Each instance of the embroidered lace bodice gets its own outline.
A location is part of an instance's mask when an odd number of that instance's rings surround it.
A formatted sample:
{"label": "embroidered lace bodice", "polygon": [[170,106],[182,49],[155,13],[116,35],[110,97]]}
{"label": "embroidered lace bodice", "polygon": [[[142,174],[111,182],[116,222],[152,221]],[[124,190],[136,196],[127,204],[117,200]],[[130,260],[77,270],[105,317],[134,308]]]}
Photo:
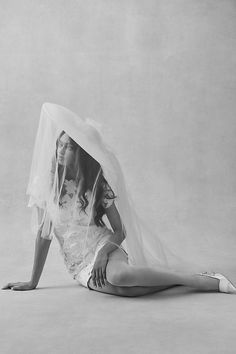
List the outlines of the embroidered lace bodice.
{"label": "embroidered lace bodice", "polygon": [[[64,183],[65,193],[60,202],[60,212],[59,219],[62,223],[65,222],[72,222],[76,223],[80,225],[88,225],[89,221],[89,216],[91,217],[90,224],[94,224],[94,212],[91,208],[91,192],[89,189],[85,194],[89,204],[88,205],[85,213],[81,208],[82,204],[78,197],[75,202],[76,194],[76,186],[74,180],[69,180],[65,179]],[[102,207],[107,208],[112,205],[113,199],[108,198],[111,196],[111,189],[107,186],[104,192],[104,197],[102,201]],[[72,215],[71,207],[76,201],[76,211],[75,215]]]}
{"label": "embroidered lace bodice", "polygon": [[[75,202],[76,194],[76,188],[74,180],[67,181],[66,178],[64,184],[66,192],[62,198],[60,202],[59,215],[57,215],[57,220],[59,224],[70,223],[79,225],[83,225],[94,224],[94,212],[91,208],[91,191],[87,191],[85,194],[87,199],[89,203],[85,212],[79,208],[81,208],[81,202],[78,198]],[[76,202],[76,208],[74,208],[74,216],[71,208],[74,204]],[[92,218],[89,221],[89,215]]]}
{"label": "embroidered lace bodice", "polygon": [[[63,237],[68,228],[73,229],[78,229],[79,226],[84,227],[88,225],[95,225],[94,216],[94,210],[91,210],[92,201],[91,198],[91,191],[87,191],[85,194],[89,204],[86,208],[86,212],[81,209],[81,202],[78,197],[75,202],[76,194],[76,185],[74,180],[69,180],[65,179],[64,183],[65,193],[60,201],[60,207],[58,208],[53,204],[50,205],[49,212],[51,217],[54,221],[54,233],[59,239]],[[104,189],[104,196],[102,202],[102,206],[107,209],[113,203],[114,199],[111,199],[113,192],[108,185]],[[70,207],[76,203],[76,208],[72,208]]]}
{"label": "embroidered lace bodice", "polygon": [[[76,194],[76,186],[74,180],[65,180],[64,184],[65,188],[65,193],[60,202],[60,208],[56,208],[55,206],[51,205],[48,212],[54,221],[54,228],[53,232],[59,242],[61,250],[61,254],[63,255],[66,265],[71,273],[78,272],[92,260],[96,249],[99,244],[109,237],[112,231],[105,226],[97,226],[94,221],[94,212],[91,208],[91,190],[85,194],[89,204],[86,208],[86,213],[80,209],[81,205],[79,198],[76,201],[78,207],[72,209],[69,207],[75,202]],[[107,188],[104,191],[104,196],[102,202],[102,207],[107,208],[112,204],[114,199],[110,199],[113,193],[111,189]],[[74,215],[72,215],[72,210],[74,209]],[[87,225],[91,225],[88,228]]]}

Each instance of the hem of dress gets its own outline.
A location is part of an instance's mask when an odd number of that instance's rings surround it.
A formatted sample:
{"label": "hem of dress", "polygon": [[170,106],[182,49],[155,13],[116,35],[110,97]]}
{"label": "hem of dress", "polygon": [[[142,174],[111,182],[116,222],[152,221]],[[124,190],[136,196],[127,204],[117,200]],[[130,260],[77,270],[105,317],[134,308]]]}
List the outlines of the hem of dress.
{"label": "hem of dress", "polygon": [[91,280],[92,276],[89,276],[87,283],[87,288],[90,290],[95,290],[89,286],[90,278]]}
{"label": "hem of dress", "polygon": [[[99,244],[95,252],[93,259],[87,264],[78,271],[78,269],[72,272],[69,271],[69,273],[71,273],[74,279],[75,280],[81,285],[88,288],[90,290],[94,290],[96,289],[92,289],[89,285],[90,280],[92,277],[91,272],[98,252],[106,243],[105,239],[103,242]],[[115,245],[124,252],[127,258],[128,258],[128,254],[124,248],[123,249],[122,245]]]}

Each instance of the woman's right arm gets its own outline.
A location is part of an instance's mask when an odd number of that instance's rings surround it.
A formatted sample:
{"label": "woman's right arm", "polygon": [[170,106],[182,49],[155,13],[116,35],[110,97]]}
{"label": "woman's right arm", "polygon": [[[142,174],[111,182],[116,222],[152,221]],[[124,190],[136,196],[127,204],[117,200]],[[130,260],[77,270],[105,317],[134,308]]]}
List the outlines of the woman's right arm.
{"label": "woman's right arm", "polygon": [[34,261],[31,279],[30,282],[34,288],[36,288],[38,284],[47,256],[48,252],[51,242],[51,240],[45,239],[41,237],[41,232],[39,231],[36,239],[35,246],[35,252]]}
{"label": "woman's right arm", "polygon": [[38,284],[47,256],[48,252],[51,242],[51,240],[47,239],[41,237],[41,232],[42,228],[40,228],[37,234],[35,245],[35,248],[34,261],[32,273],[31,280],[27,282],[13,282],[9,283],[3,287],[1,288],[3,289],[22,290],[32,290],[36,288]]}

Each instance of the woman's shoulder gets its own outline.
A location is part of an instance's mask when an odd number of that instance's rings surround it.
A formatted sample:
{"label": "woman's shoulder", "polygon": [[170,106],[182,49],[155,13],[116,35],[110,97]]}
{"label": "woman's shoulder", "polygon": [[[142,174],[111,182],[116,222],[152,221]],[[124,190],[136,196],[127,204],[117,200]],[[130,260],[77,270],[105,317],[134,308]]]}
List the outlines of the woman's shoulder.
{"label": "woman's shoulder", "polygon": [[110,207],[113,203],[116,196],[114,192],[111,187],[105,179],[102,182],[103,192],[102,205],[105,209],[106,208]]}

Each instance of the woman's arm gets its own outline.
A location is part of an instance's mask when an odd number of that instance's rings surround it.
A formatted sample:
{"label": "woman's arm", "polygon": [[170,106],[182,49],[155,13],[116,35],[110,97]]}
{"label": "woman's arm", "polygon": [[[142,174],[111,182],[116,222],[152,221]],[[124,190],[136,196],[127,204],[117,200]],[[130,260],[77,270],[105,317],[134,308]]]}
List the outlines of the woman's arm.
{"label": "woman's arm", "polygon": [[[51,240],[47,239],[41,237],[43,228],[42,225],[38,231],[35,243],[35,246],[34,261],[32,273],[31,280],[27,282],[13,282],[9,283],[3,287],[1,288],[3,289],[22,290],[31,290],[36,288],[38,284],[44,265],[46,260],[50,244],[51,244]],[[50,222],[49,220],[50,224],[49,231],[51,228],[51,220]]]}
{"label": "woman's arm", "polygon": [[104,245],[100,250],[99,253],[105,255],[107,255],[117,249],[117,244],[119,247],[124,240],[125,238],[124,232],[122,228],[122,224],[120,216],[114,202],[110,207],[106,208],[105,211],[111,226],[114,232],[113,233],[109,239],[109,241],[110,241],[116,244],[113,244],[109,242]]}
{"label": "woman's arm", "polygon": [[45,239],[41,237],[41,232],[39,229],[37,236],[35,244],[35,250],[34,261],[31,279],[30,281],[32,285],[32,286],[36,287],[38,284],[47,256],[48,252],[51,242],[51,240]]}
{"label": "woman's arm", "polygon": [[49,248],[51,243],[51,239],[47,239],[43,237],[49,235],[51,231],[52,223],[47,213],[43,217],[43,210],[39,208],[37,208],[38,214],[38,221],[39,225],[41,225],[38,230],[38,231],[35,244],[35,251],[33,268],[32,272],[31,281],[32,286],[37,286],[44,266],[47,256]]}
{"label": "woman's arm", "polygon": [[93,282],[96,287],[98,286],[100,287],[105,286],[106,274],[106,267],[109,257],[109,253],[110,253],[117,249],[117,245],[119,246],[125,238],[124,232],[123,232],[121,219],[118,211],[116,208],[115,203],[111,203],[113,204],[104,210],[106,210],[106,214],[114,232],[109,239],[112,243],[108,242],[100,249],[98,253],[91,273]]}

